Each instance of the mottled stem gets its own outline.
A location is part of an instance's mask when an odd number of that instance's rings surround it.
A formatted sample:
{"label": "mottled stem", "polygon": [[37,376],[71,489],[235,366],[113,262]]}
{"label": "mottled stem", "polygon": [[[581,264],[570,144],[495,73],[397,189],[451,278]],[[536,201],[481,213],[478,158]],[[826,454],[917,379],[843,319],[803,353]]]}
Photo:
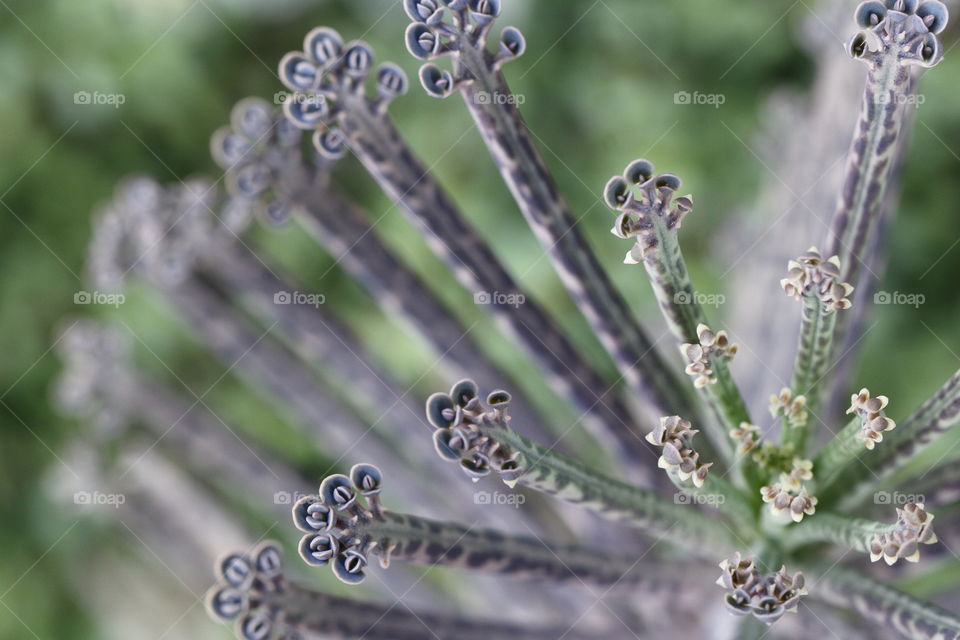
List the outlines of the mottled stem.
{"label": "mottled stem", "polygon": [[[305,427],[320,449],[333,457],[343,456],[347,461],[360,457],[378,459],[400,486],[417,487],[423,483],[418,467],[400,455],[401,449],[396,444],[402,437],[387,443],[375,429],[366,425],[351,411],[319,385],[316,379],[295,357],[264,333],[254,329],[243,317],[232,312],[227,303],[214,292],[197,283],[186,282],[164,292],[197,335],[223,362],[249,381],[251,388],[261,392],[271,402],[280,403],[285,411],[291,411]],[[469,509],[438,486],[432,484],[429,488],[434,500],[463,517],[469,517]],[[436,473],[449,474],[437,468]]]}
{"label": "mottled stem", "polygon": [[[317,30],[308,35],[307,41],[322,40],[325,46],[337,51],[336,63],[306,82],[296,69],[319,64],[311,52],[289,54],[280,64],[281,77],[292,90],[315,91],[319,86],[324,91],[327,127],[332,125],[388,196],[405,212],[422,233],[430,248],[444,261],[461,284],[478,298],[490,303],[483,305],[506,331],[538,361],[559,388],[586,415],[584,423],[601,442],[608,453],[639,478],[644,476],[638,462],[651,454],[638,436],[635,411],[613,393],[615,385],[610,385],[568,339],[546,312],[522,289],[497,258],[490,246],[465,218],[442,187],[404,141],[390,119],[381,100],[368,98],[357,78],[369,72],[372,52],[366,43],[354,43],[341,55],[342,40],[330,30]],[[291,109],[286,112],[301,127],[312,128],[318,123]],[[509,303],[523,295],[523,304]]]}
{"label": "mottled stem", "polygon": [[818,492],[825,493],[842,473],[865,449],[862,439],[858,435],[861,430],[861,420],[859,416],[854,416],[823,448],[814,459],[814,480]]}
{"label": "mottled stem", "polygon": [[893,532],[899,528],[897,524],[883,523],[860,518],[852,518],[835,513],[818,511],[815,515],[805,518],[800,522],[783,528],[780,537],[782,544],[788,548],[819,542],[830,542],[859,552],[868,552],[871,539],[875,536]]}
{"label": "mottled stem", "polygon": [[[643,262],[664,316],[676,339],[683,344],[699,344],[698,326],[706,324],[706,315],[699,302],[683,258],[676,231],[668,228],[664,218],[653,216],[653,227],[657,243],[657,249],[644,258]],[[746,406],[731,374],[728,364],[720,358],[713,358],[710,364],[717,382],[700,387],[701,394],[711,408],[715,419],[705,423],[706,431],[712,443],[728,463],[733,459],[733,447],[728,433],[743,422],[751,422]]]}
{"label": "mottled stem", "polygon": [[651,491],[635,487],[591,470],[575,460],[559,454],[522,436],[511,429],[498,429],[491,436],[508,449],[519,454],[516,461],[519,475],[507,484],[519,484],[547,493],[567,502],[584,507],[606,518],[635,526],[657,535],[675,537],[693,545],[701,545],[704,550],[729,549],[737,542],[735,536],[726,529],[715,525],[709,518],[692,509],[665,500]]}
{"label": "mottled stem", "polygon": [[491,394],[488,401],[492,408],[484,407],[477,396],[477,386],[471,381],[463,381],[454,386],[450,394],[435,394],[427,400],[428,418],[438,430],[434,435],[435,446],[442,458],[458,462],[469,476],[480,477],[495,471],[508,486],[523,485],[594,512],[604,518],[634,526],[654,535],[682,540],[698,551],[723,555],[740,544],[740,538],[725,526],[714,523],[709,517],[677,500],[670,502],[652,491],[634,486],[591,469],[579,462],[532,441],[508,426],[507,406],[509,396],[500,390]]}
{"label": "mottled stem", "polygon": [[685,391],[686,387],[673,368],[656,350],[653,342],[633,315],[622,295],[613,285],[579,228],[553,177],[539,153],[502,74],[493,68],[492,56],[484,46],[474,47],[461,40],[458,75],[469,75],[473,81],[462,84],[461,91],[465,102],[504,180],[531,228],[551,258],[554,268],[634,392],[660,414],[689,412],[692,404]]}
{"label": "mottled stem", "polygon": [[671,582],[665,572],[652,571],[649,563],[639,564],[636,556],[577,545],[555,545],[530,536],[508,535],[492,529],[481,529],[386,511],[359,519],[348,528],[350,536],[375,542],[379,553],[386,553],[389,560],[433,566],[455,567],[532,580],[547,580],[609,588],[622,587],[649,592],[679,590],[679,584]]}
{"label": "mottled stem", "polygon": [[810,570],[811,575],[820,574],[811,590],[813,596],[831,604],[850,607],[862,616],[883,628],[892,628],[906,638],[913,640],[943,640],[960,636],[960,617],[935,605],[922,602],[894,588],[884,585],[871,576],[867,576],[847,569],[841,566],[833,566]]}
{"label": "mottled stem", "polygon": [[[820,392],[820,384],[827,372],[829,366],[837,315],[837,311],[831,308],[818,296],[804,297],[801,324],[793,377],[790,387],[793,393],[806,396],[808,411],[815,414]],[[803,455],[812,431],[811,422],[817,423],[808,419],[805,424],[785,429],[784,443],[793,445],[798,454]]]}

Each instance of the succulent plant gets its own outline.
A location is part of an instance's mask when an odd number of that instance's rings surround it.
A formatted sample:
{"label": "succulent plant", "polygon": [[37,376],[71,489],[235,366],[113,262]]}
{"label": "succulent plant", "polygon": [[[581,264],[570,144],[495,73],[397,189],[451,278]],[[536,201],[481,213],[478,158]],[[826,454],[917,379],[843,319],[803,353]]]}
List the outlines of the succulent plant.
{"label": "succulent plant", "polygon": [[[716,638],[806,637],[800,618],[853,610],[880,634],[929,639],[960,637],[960,616],[902,592],[866,561],[918,562],[922,546],[938,545],[930,509],[956,497],[891,504],[881,516],[864,504],[890,481],[935,497],[958,476],[946,468],[943,482],[903,477],[920,451],[960,421],[960,372],[914,412],[896,422],[887,415],[889,400],[836,373],[860,307],[863,264],[876,239],[908,118],[904,107],[922,70],[940,62],[947,10],[938,0],[876,0],[860,3],[848,52],[869,69],[830,235],[787,263],[782,291],[802,304],[792,380],[769,385],[771,422],[752,415],[730,364],[743,349],[701,303],[681,249],[680,226],[694,211],[692,195],[680,195],[681,178],[638,158],[597,191],[614,214],[612,234],[626,241],[625,267],[592,251],[583,228],[600,218],[575,219],[538,150],[502,70],[527,49],[524,36],[512,26],[493,36],[501,0],[405,0],[407,50],[420,61],[419,84],[433,98],[460,94],[500,174],[571,297],[615,365],[623,384],[611,380],[508,270],[392,123],[388,106],[410,89],[399,64],[375,65],[372,47],[319,26],[279,62],[279,78],[290,92],[280,109],[258,98],[241,100],[210,145],[225,174],[226,190],[203,177],[167,187],[141,176],[124,181],[97,219],[88,262],[98,286],[115,288],[137,276],[163,295],[206,346],[266,397],[294,414],[318,450],[348,473],[325,473],[317,491],[290,502],[302,560],[356,586],[372,573],[401,606],[343,597],[287,579],[279,543],[261,543],[222,559],[207,604],[214,618],[235,622],[239,638],[502,638],[649,637],[702,634],[714,606],[735,616],[715,629]],[[64,406],[101,424],[143,421],[164,437],[166,421],[193,425],[173,435],[194,468],[215,470],[256,500],[266,499],[272,480],[247,471],[261,463],[290,491],[303,491],[305,474],[261,450],[214,435],[216,418],[188,402],[135,370],[115,332],[82,324],[66,332],[62,350],[68,365],[57,394]],[[385,312],[418,331],[455,385],[415,404],[346,323],[319,304],[293,304],[277,296],[303,287],[241,240],[254,218],[273,228],[295,221],[332,254]],[[510,293],[483,305],[561,399],[581,414],[579,424],[600,446],[591,462],[545,419],[515,382],[471,337],[459,316],[373,232],[375,221],[333,185],[332,166],[352,154],[425,237],[429,246],[470,294]],[[473,575],[538,584],[556,614],[594,588],[619,599],[597,618],[546,623],[482,610]],[[398,567],[459,570],[470,614],[409,608],[384,577]],[[641,263],[676,346],[662,350],[608,275],[608,269],[638,270]],[[516,512],[507,516],[461,498],[461,477],[503,480]],[[832,414],[829,393],[852,393],[847,419]],[[504,587],[504,594],[527,595],[530,587]],[[444,519],[416,515],[428,507]]]}

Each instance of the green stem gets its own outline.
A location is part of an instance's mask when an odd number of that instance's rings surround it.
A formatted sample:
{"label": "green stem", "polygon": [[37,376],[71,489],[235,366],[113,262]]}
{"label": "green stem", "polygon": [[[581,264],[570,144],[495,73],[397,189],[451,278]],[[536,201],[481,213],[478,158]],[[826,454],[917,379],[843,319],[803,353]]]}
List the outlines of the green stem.
{"label": "green stem", "polygon": [[714,506],[727,514],[738,527],[752,527],[757,518],[757,511],[747,498],[744,493],[722,478],[710,472],[706,477],[702,487],[696,487],[691,480],[682,481],[676,471],[671,469],[668,474],[673,484],[685,494],[693,496],[692,502]]}
{"label": "green stem", "polygon": [[860,453],[866,450],[858,435],[861,429],[861,418],[857,415],[827,443],[814,460],[814,479],[818,491],[828,489],[847,467],[858,457]]}
{"label": "green stem", "polygon": [[[697,326],[706,323],[706,315],[699,303],[683,258],[675,229],[669,229],[661,216],[651,216],[657,245],[655,250],[649,252],[643,261],[661,309],[669,327],[677,339],[682,343],[698,344]],[[705,432],[726,463],[730,464],[735,454],[728,433],[742,422],[750,422],[748,411],[726,362],[717,358],[710,361],[717,383],[706,385],[700,389],[701,395],[717,420],[706,422]]]}
{"label": "green stem", "polygon": [[[808,412],[814,414],[819,403],[820,383],[827,372],[831,354],[837,313],[826,306],[817,294],[812,294],[804,297],[804,302],[800,332],[791,389],[797,395],[806,396]],[[793,445],[798,455],[803,456],[812,432],[811,421],[809,417],[805,424],[788,427],[784,431],[784,443]]]}
{"label": "green stem", "polygon": [[668,501],[652,491],[632,486],[617,479],[595,472],[577,461],[557,453],[524,437],[505,425],[486,421],[478,427],[481,436],[487,437],[515,456],[514,465],[505,481],[510,486],[518,484],[555,496],[559,499],[588,509],[607,519],[634,526],[659,536],[681,539],[693,549],[711,556],[728,553],[742,544],[738,537],[725,527],[719,526],[708,517],[694,509]]}
{"label": "green stem", "polygon": [[895,531],[899,525],[878,522],[859,518],[850,518],[839,514],[818,511],[815,515],[804,518],[802,522],[784,528],[781,534],[781,540],[785,547],[796,547],[817,542],[831,542],[857,551],[868,552],[871,539],[875,536]]}

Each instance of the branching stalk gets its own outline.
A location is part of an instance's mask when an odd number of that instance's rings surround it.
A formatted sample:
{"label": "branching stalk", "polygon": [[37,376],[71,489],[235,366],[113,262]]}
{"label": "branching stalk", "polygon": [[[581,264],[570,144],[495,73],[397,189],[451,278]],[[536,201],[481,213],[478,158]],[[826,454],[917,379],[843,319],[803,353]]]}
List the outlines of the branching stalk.
{"label": "branching stalk", "polygon": [[708,517],[675,501],[670,503],[652,491],[632,486],[618,479],[593,471],[577,461],[557,453],[522,436],[507,425],[506,409],[509,403],[509,393],[494,391],[487,399],[489,409],[481,404],[476,386],[472,381],[463,381],[454,386],[450,394],[436,393],[427,400],[427,417],[437,429],[434,435],[435,448],[442,458],[457,462],[468,476],[479,478],[495,471],[508,486],[522,485],[554,496],[559,499],[588,509],[607,519],[637,527],[651,534],[684,540],[694,548],[709,553],[727,553],[741,542],[729,528],[711,521]]}

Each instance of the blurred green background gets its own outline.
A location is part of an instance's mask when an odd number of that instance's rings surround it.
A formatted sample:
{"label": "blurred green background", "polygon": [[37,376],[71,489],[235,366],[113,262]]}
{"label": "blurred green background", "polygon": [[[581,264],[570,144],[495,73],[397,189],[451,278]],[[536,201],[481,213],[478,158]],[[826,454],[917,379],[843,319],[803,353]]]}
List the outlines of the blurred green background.
{"label": "blurred green background", "polygon": [[[398,1],[380,0],[43,0],[0,0],[0,381],[0,501],[1,505],[0,638],[100,638],[96,620],[78,598],[83,560],[105,545],[142,557],[137,539],[78,516],[47,496],[43,480],[71,440],[84,437],[84,425],[58,415],[50,405],[50,385],[60,366],[50,349],[64,317],[90,313],[127,323],[162,360],[142,357],[144,366],[175,385],[167,365],[192,387],[204,390],[223,371],[151,292],[133,289],[121,309],[76,307],[73,294],[85,288],[83,266],[91,210],[130,172],[144,172],[168,182],[199,173],[220,175],[208,156],[208,135],[226,121],[231,104],[245,95],[271,96],[280,89],[274,64],[316,24],[334,25],[347,39],[362,36],[375,46],[379,59],[394,59],[414,78],[418,66],[401,44],[407,20]],[[595,199],[607,177],[641,154],[683,177],[699,208],[684,226],[685,249],[703,290],[721,290],[718,240],[771,177],[732,132],[752,145],[770,93],[786,86],[801,91],[811,82],[812,63],[795,34],[810,14],[806,1],[628,0],[505,0],[505,23],[518,25],[528,38],[528,53],[505,70],[514,91],[526,97],[522,110],[575,213],[591,211],[582,221],[595,247],[640,313],[657,323],[651,292],[638,271],[618,268],[625,247],[607,233],[612,216]],[[892,306],[877,309],[880,325],[866,338],[858,380],[895,397],[903,413],[957,368],[960,340],[957,328],[958,225],[960,57],[949,52],[957,37],[948,32],[946,61],[924,80],[900,215],[891,233],[886,289],[922,293],[927,299],[921,310]],[[399,127],[510,266],[588,350],[601,354],[517,211],[473,129],[471,121],[457,98],[438,103],[416,87],[391,108]],[[335,268],[320,283],[332,260],[292,227],[278,232],[254,231],[255,243],[323,292],[334,310],[350,319],[396,377],[422,395],[449,384],[432,374],[418,381],[431,359],[416,341],[389,325],[356,285]],[[210,394],[208,402],[241,427],[273,439],[269,446],[303,458],[269,410],[229,377]],[[377,229],[467,315],[475,310],[397,211],[391,211]],[[344,187],[377,216],[391,206],[354,161],[344,161],[337,174]],[[677,108],[672,95],[681,90],[725,94],[722,108]],[[120,106],[75,104],[77,91],[124,95]],[[479,334],[505,363],[513,357],[509,345],[484,324]],[[785,259],[818,239],[781,239]],[[177,582],[157,564],[156,580],[175,593]],[[851,21],[833,27],[843,37],[853,32]],[[174,626],[165,637],[189,637]]]}

